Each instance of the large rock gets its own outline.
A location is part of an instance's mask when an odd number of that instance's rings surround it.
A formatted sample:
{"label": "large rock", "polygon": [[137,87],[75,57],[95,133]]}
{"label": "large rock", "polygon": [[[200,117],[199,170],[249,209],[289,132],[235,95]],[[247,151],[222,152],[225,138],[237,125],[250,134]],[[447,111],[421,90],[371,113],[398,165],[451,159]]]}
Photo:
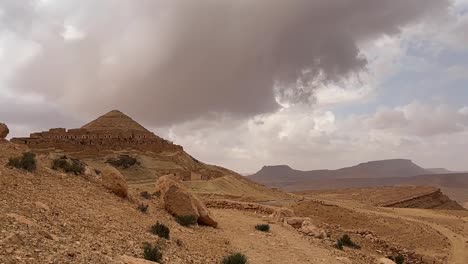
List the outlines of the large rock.
{"label": "large rock", "polygon": [[270,215],[270,219],[271,218],[275,221],[279,222],[283,222],[286,217],[292,217],[295,215],[293,210],[286,208],[278,208]]}
{"label": "large rock", "polygon": [[187,188],[176,178],[170,175],[159,177],[156,186],[156,191],[159,191],[166,211],[175,216],[186,216],[191,215],[196,217],[199,224],[213,227],[217,227],[218,223],[212,218],[206,206],[202,202],[189,192]]}
{"label": "large rock", "polygon": [[110,166],[107,166],[102,169],[101,174],[102,182],[103,186],[104,186],[120,197],[125,198],[128,196],[128,186],[126,181],[122,174],[116,169],[115,168]]}
{"label": "large rock", "polygon": [[6,124],[0,122],[0,140],[5,139],[9,133],[9,130]]}
{"label": "large rock", "polygon": [[311,222],[307,220],[303,222],[301,228],[300,227],[299,231],[309,236],[313,236],[311,237],[322,239],[327,237],[327,235],[325,231],[320,229],[311,223]]}
{"label": "large rock", "polygon": [[381,258],[377,260],[376,264],[396,264],[395,262],[387,258]]}
{"label": "large rock", "polygon": [[297,229],[301,228],[302,226],[305,221],[309,221],[310,223],[311,219],[308,217],[285,217],[283,222]]}

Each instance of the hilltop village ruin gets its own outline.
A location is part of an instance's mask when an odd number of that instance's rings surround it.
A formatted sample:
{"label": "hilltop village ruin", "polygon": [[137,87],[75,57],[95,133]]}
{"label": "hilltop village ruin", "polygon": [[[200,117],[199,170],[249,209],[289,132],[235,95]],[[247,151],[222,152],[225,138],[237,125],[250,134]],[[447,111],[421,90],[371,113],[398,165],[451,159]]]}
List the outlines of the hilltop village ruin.
{"label": "hilltop village ruin", "polygon": [[12,138],[11,142],[18,144],[24,144],[33,149],[47,149],[51,148],[60,149],[66,151],[79,151],[84,149],[89,151],[112,150],[122,150],[130,148],[142,151],[149,151],[157,153],[165,151],[183,151],[182,147],[164,139],[159,137],[142,126],[128,116],[117,110],[114,110],[79,128],[75,129],[53,128],[43,132],[30,133],[30,137]]}

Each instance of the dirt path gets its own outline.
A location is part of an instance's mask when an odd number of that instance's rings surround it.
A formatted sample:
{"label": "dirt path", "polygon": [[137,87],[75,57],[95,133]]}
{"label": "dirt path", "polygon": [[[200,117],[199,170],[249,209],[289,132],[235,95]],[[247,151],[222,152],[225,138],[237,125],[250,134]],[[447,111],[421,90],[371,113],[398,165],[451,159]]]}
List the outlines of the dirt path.
{"label": "dirt path", "polygon": [[[343,203],[335,201],[325,201],[328,203],[332,203],[357,212],[401,219],[424,225],[439,232],[449,240],[452,248],[449,258],[449,263],[454,264],[468,264],[468,237],[466,237],[462,234],[456,233],[444,226],[438,223],[430,222],[429,218],[437,219],[452,218],[448,216],[441,216],[437,211],[413,209],[403,209],[381,208],[374,210],[364,208],[354,203]],[[424,220],[420,219],[424,216]]]}
{"label": "dirt path", "polygon": [[[311,242],[302,237],[293,230],[289,229],[278,224],[270,224],[271,228],[271,233],[265,233],[257,231],[253,228],[257,224],[262,223],[262,219],[252,213],[237,211],[218,209],[212,209],[213,214],[220,224],[221,228],[228,238],[232,246],[244,254],[247,255],[251,264],[281,263],[297,264],[312,263],[328,263],[332,264],[344,263],[338,257],[345,257],[344,253],[339,252],[331,248],[326,248],[323,244]],[[242,213],[242,217],[238,216]]]}

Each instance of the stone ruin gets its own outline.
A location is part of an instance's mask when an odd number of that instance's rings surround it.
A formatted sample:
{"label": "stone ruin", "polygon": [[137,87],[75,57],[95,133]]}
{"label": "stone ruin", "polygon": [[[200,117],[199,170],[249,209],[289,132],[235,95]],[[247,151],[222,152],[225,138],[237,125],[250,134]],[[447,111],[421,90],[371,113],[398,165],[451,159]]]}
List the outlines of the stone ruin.
{"label": "stone ruin", "polygon": [[30,133],[30,137],[16,138],[12,138],[11,142],[18,144],[24,144],[34,149],[46,149],[53,148],[67,151],[96,150],[94,151],[107,150],[115,150],[134,149],[144,151],[158,152],[167,151],[171,152],[182,151],[182,147],[159,137],[142,126],[128,116],[117,110],[114,110],[79,128],[75,129],[53,128],[43,132]]}

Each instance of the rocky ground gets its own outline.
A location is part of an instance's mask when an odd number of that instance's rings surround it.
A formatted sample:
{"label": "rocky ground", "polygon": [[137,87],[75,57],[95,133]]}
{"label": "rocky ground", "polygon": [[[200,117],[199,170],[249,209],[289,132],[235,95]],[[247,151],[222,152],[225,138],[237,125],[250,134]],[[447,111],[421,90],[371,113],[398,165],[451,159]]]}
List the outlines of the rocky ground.
{"label": "rocky ground", "polygon": [[[132,263],[129,258],[143,258],[143,243],[159,244],[163,252],[163,263],[221,263],[222,257],[235,252],[240,252],[248,256],[250,264],[277,263],[301,264],[306,263],[379,263],[378,259],[390,255],[400,254],[405,256],[408,263],[445,263],[466,264],[467,232],[467,213],[435,213],[429,210],[380,209],[373,206],[351,201],[321,199],[284,195],[284,199],[270,202],[266,205],[228,200],[212,200],[220,196],[203,195],[203,201],[210,207],[211,215],[218,224],[217,228],[203,226],[181,227],[167,211],[162,197],[153,196],[149,199],[141,197],[140,190],[131,186],[128,197],[122,198],[100,183],[89,178],[51,170],[51,155],[43,154],[37,156],[38,170],[32,173],[5,167],[9,157],[19,156],[27,148],[3,142],[0,146],[0,264],[27,263]],[[349,234],[362,248],[338,250],[334,247],[336,240],[345,234]],[[170,239],[166,240],[150,233],[149,228],[158,221],[170,228]],[[255,230],[255,224],[268,223],[272,230],[266,233]],[[137,208],[140,203],[149,205],[148,212],[144,213]],[[278,205],[290,207],[295,210],[278,209]]]}
{"label": "rocky ground", "polygon": [[[267,234],[254,230],[255,224],[263,222],[266,216],[237,210],[217,209],[212,212],[220,227],[214,228],[201,226],[183,227],[176,223],[173,217],[166,212],[160,199],[156,197],[150,200],[140,197],[138,193],[130,192],[130,198],[121,198],[103,186],[79,176],[55,171],[50,168],[51,160],[45,155],[38,155],[38,170],[32,173],[4,167],[10,157],[19,155],[27,149],[2,142],[0,154],[0,263],[124,263],[122,256],[142,258],[142,245],[146,242],[160,245],[163,250],[163,263],[220,263],[223,257],[234,252],[242,252],[250,258],[250,263],[281,263],[286,263],[344,263],[343,259],[350,261],[344,254],[318,241],[310,241],[292,229],[279,224],[272,224],[272,231]],[[169,240],[160,238],[150,233],[148,228],[157,222],[165,223],[171,231]],[[148,203],[149,209],[147,213],[140,212],[137,207],[140,202]],[[365,263],[358,261],[354,263]]]}

